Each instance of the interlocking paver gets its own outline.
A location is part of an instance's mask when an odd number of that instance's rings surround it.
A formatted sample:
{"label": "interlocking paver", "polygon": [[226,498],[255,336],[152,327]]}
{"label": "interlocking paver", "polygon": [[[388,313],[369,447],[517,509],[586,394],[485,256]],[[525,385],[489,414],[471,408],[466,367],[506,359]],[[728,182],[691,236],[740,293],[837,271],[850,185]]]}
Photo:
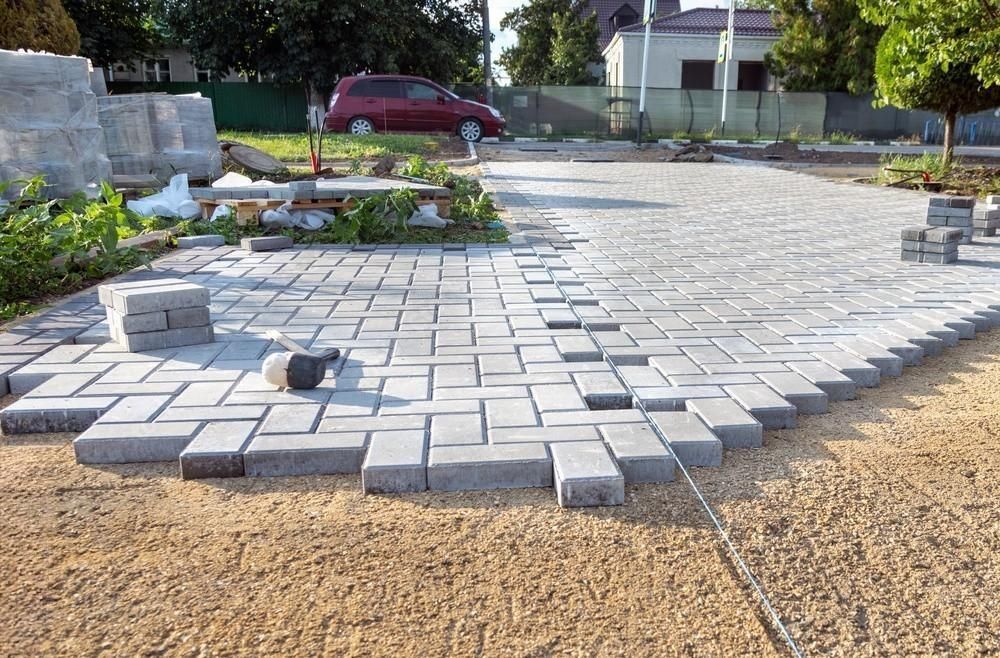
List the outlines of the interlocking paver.
{"label": "interlocking paver", "polygon": [[624,503],[624,476],[602,440],[592,442],[574,442],[553,444],[550,448],[553,464],[554,482],[560,506],[569,507],[618,505]]}
{"label": "interlocking paver", "polygon": [[[117,282],[120,298],[135,297],[132,312],[167,313],[167,331],[211,319],[217,343],[131,354],[112,342],[103,302],[115,303],[113,290],[83,295],[0,335],[0,391],[27,395],[0,412],[3,431],[86,430],[76,445],[81,461],[174,460],[197,433],[207,448],[192,447],[189,477],[201,457],[223,474],[274,475],[358,471],[366,460],[366,490],[423,489],[433,468],[465,486],[516,486],[516,453],[535,455],[522,484],[552,486],[551,450],[575,454],[599,446],[628,482],[670,480],[673,453],[686,465],[718,465],[727,446],[759,445],[762,426],[743,407],[770,427],[788,426],[795,413],[820,413],[828,400],[850,399],[859,385],[871,385],[1000,321],[1000,269],[989,236],[962,247],[960,264],[934,267],[898,261],[899,230],[920,221],[927,208],[918,195],[874,188],[852,189],[774,170],[691,165],[670,168],[671,186],[661,185],[665,164],[489,164],[487,179],[523,230],[514,245],[318,245],[265,253],[223,248],[175,252]],[[317,390],[288,392],[268,385],[259,374],[264,356],[279,350],[262,332],[274,327],[315,350],[338,346],[343,352]],[[140,305],[138,291],[151,285],[176,298],[202,286],[211,296],[191,314]],[[216,442],[227,443],[219,456],[206,449]],[[208,428],[229,428],[216,441]]]}

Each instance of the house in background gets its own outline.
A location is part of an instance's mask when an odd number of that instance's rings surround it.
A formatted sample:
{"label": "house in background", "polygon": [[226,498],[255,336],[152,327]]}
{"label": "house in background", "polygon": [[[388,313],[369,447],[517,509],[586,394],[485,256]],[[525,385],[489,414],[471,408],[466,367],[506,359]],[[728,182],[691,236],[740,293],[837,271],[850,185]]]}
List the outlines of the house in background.
{"label": "house in background", "polygon": [[[211,82],[213,71],[196,67],[189,51],[182,48],[166,48],[142,60],[117,63],[105,70],[105,77],[108,82],[120,81],[157,83],[158,82]],[[231,72],[222,78],[222,82],[247,82],[246,78]]]}
{"label": "house in background", "polygon": [[[585,18],[596,12],[599,31],[598,45],[603,52],[618,32],[626,27],[641,23],[644,0],[591,0],[581,6],[581,13]],[[681,11],[679,0],[659,0],[656,4],[656,15],[659,19]],[[606,63],[589,65],[588,70],[600,80],[606,79]]]}
{"label": "house in background", "polygon": [[[717,61],[720,33],[727,29],[728,13],[727,9],[697,8],[658,18],[652,23],[647,80],[647,87],[654,88],[722,90],[725,66]],[[774,25],[769,10],[736,10],[734,18],[735,37],[729,83],[730,90],[768,91],[777,89],[777,82],[767,71],[763,63],[764,57],[781,35]],[[639,87],[645,26],[641,23],[618,29],[603,52],[607,85],[617,87]]]}

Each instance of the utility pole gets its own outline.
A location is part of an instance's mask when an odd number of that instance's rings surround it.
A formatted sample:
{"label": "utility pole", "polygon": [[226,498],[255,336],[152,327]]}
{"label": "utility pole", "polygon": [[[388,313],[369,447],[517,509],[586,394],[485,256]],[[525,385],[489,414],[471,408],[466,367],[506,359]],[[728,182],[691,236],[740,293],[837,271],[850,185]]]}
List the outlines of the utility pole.
{"label": "utility pole", "polygon": [[727,104],[729,85],[730,63],[733,54],[734,32],[735,0],[730,0],[726,38],[726,48],[724,64],[724,76],[722,106],[721,130],[721,134],[725,136],[725,131],[727,112]]}
{"label": "utility pole", "polygon": [[656,4],[656,0],[645,0],[644,16],[645,30],[641,74],[638,127],[636,141],[637,147],[641,146],[643,125],[645,114],[646,91],[648,64],[649,49],[651,32],[651,27],[655,14]]}
{"label": "utility pole", "polygon": [[488,0],[481,0],[482,28],[483,47],[484,67],[483,68],[486,91],[487,104],[493,106],[493,100],[491,52],[491,34],[489,14]]}

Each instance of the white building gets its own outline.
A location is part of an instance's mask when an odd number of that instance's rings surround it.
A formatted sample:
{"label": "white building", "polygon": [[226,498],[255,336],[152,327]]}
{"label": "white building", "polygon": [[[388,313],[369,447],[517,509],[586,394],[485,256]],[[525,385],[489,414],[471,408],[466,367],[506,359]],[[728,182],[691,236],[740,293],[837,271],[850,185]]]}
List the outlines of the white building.
{"label": "white building", "polygon": [[[155,83],[160,82],[210,82],[213,78],[213,71],[206,69],[201,69],[196,66],[190,53],[186,49],[178,48],[165,48],[146,59],[117,63],[105,70],[105,76],[107,81],[123,81]],[[246,78],[233,72],[229,72],[221,78],[223,82],[245,82]]]}
{"label": "white building", "polygon": [[[647,79],[649,88],[722,90],[725,66],[717,61],[720,33],[726,30],[728,18],[727,9],[696,8],[656,19],[652,24]],[[732,67],[730,71],[730,90],[776,90],[777,82],[767,71],[763,63],[764,56],[781,35],[774,25],[769,10],[736,10],[734,19],[735,33]],[[638,87],[640,83],[644,32],[642,23],[620,28],[603,52],[607,85],[619,87]]]}

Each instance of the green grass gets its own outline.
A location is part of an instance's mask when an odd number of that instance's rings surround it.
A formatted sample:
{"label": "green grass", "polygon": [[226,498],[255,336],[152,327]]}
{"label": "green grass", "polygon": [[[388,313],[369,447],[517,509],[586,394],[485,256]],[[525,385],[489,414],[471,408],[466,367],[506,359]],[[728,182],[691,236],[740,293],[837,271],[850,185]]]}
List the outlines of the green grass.
{"label": "green grass", "polygon": [[886,167],[903,170],[916,170],[929,172],[934,180],[940,180],[950,173],[954,167],[961,166],[961,161],[958,157],[953,160],[951,167],[945,167],[942,163],[941,155],[937,153],[926,152],[921,155],[886,155],[881,158],[881,167],[878,176],[878,183],[884,184],[899,180],[913,174],[906,174],[891,172],[885,172],[882,168]]}
{"label": "green grass", "polygon": [[[323,162],[341,160],[376,159],[388,155],[402,156],[419,155],[428,156],[438,151],[442,142],[448,139],[440,136],[416,135],[396,135],[378,134],[362,136],[339,134],[325,134],[323,140]],[[306,133],[270,133],[239,131],[219,131],[218,136],[220,141],[229,140],[243,143],[268,153],[282,162],[309,162],[309,141]]]}

